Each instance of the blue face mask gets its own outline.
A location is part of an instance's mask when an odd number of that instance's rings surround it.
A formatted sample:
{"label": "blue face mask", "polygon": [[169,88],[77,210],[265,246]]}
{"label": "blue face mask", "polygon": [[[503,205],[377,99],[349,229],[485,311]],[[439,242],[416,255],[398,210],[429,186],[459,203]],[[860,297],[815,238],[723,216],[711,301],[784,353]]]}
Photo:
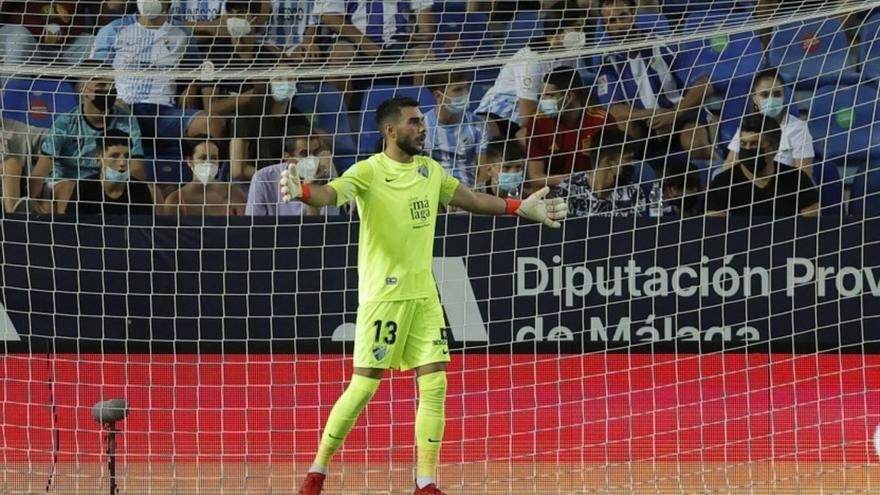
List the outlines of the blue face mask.
{"label": "blue face mask", "polygon": [[780,97],[770,97],[759,102],[759,110],[764,116],[777,119],[784,109],[783,99]]}
{"label": "blue face mask", "polygon": [[451,97],[447,98],[446,108],[450,112],[457,115],[463,113],[467,108],[469,104],[468,96],[464,95],[463,96]]}
{"label": "blue face mask", "polygon": [[560,110],[559,107],[559,103],[556,99],[548,98],[543,98],[539,100],[539,108],[541,112],[545,115],[549,117],[554,117],[559,114]]}
{"label": "blue face mask", "polygon": [[500,190],[510,193],[518,189],[522,183],[523,179],[523,172],[500,172],[499,177],[498,186]]}
{"label": "blue face mask", "polygon": [[128,170],[121,172],[114,169],[110,167],[104,166],[104,179],[110,182],[127,182],[130,177],[130,171]]}

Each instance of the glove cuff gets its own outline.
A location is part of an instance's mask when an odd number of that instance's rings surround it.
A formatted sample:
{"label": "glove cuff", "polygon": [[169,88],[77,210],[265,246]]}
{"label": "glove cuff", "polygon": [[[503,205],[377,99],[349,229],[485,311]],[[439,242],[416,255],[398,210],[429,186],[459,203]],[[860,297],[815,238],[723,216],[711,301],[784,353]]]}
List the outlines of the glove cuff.
{"label": "glove cuff", "polygon": [[301,202],[306,203],[308,202],[311,196],[310,186],[306,183],[302,183],[300,186],[301,190],[301,195],[299,199]]}
{"label": "glove cuff", "polygon": [[519,208],[522,202],[521,200],[513,199],[506,199],[505,214],[510,215],[516,215],[516,212]]}

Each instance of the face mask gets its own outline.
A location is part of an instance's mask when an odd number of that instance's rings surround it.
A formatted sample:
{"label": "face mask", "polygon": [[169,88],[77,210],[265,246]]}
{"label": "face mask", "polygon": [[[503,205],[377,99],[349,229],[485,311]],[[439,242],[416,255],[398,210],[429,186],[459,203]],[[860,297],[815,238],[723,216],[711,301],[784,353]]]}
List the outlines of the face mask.
{"label": "face mask", "polygon": [[518,189],[522,182],[523,178],[523,172],[500,172],[498,179],[498,186],[500,190],[510,193]]}
{"label": "face mask", "polygon": [[580,49],[584,47],[586,43],[586,37],[584,32],[580,31],[571,31],[565,33],[563,37],[563,45],[566,49],[571,50],[575,50]]}
{"label": "face mask", "polygon": [[117,94],[115,88],[110,88],[107,92],[103,93],[96,93],[94,96],[93,103],[95,107],[104,112],[113,107],[115,104],[117,98]]}
{"label": "face mask", "polygon": [[251,32],[251,26],[249,20],[235,17],[229,17],[227,20],[227,29],[231,38],[239,38],[248,34]]}
{"label": "face mask", "polygon": [[104,166],[104,179],[110,182],[125,182],[129,180],[130,176],[129,170],[122,172],[116,170],[108,166]]}
{"label": "face mask", "polygon": [[559,107],[559,103],[556,99],[548,98],[542,98],[539,102],[539,108],[541,112],[545,115],[549,117],[554,117],[559,114],[560,110]]}
{"label": "face mask", "polygon": [[467,108],[469,104],[468,97],[466,96],[459,96],[455,97],[448,98],[446,105],[447,110],[456,115],[463,113]]}
{"label": "face mask", "polygon": [[777,119],[783,110],[783,99],[779,97],[770,97],[759,102],[759,109],[762,114],[768,117]]}
{"label": "face mask", "polygon": [[194,165],[193,170],[192,170],[194,178],[203,184],[207,184],[213,179],[214,179],[220,166],[214,162],[206,161]]}
{"label": "face mask", "polygon": [[162,14],[162,5],[159,0],[137,0],[138,12],[143,16],[148,19],[153,19],[157,17]]}
{"label": "face mask", "polygon": [[295,95],[297,90],[295,81],[273,81],[271,84],[271,90],[273,99],[277,102],[281,102],[289,100]]}
{"label": "face mask", "polygon": [[301,179],[307,181],[312,180],[316,175],[319,165],[319,158],[312,156],[308,156],[298,160],[295,166],[298,174]]}
{"label": "face mask", "polygon": [[739,162],[747,170],[754,175],[756,171],[764,167],[758,165],[763,161],[763,156],[758,155],[760,149],[745,149],[741,148],[738,154]]}

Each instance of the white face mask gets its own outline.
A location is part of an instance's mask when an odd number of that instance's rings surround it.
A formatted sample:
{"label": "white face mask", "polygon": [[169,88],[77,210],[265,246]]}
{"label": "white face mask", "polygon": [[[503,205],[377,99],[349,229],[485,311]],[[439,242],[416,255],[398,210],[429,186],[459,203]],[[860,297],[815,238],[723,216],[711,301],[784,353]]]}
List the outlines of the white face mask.
{"label": "white face mask", "polygon": [[563,45],[566,49],[573,50],[580,49],[584,47],[586,43],[586,37],[584,32],[580,31],[569,31],[564,34],[563,39]]}
{"label": "white face mask", "polygon": [[44,28],[45,33],[51,35],[55,35],[59,34],[61,30],[61,26],[60,25],[55,23],[50,23],[52,24],[47,24]]}
{"label": "white face mask", "polygon": [[293,81],[278,80],[271,83],[271,90],[273,99],[278,102],[286,101],[294,97],[297,91],[296,83]]}
{"label": "white face mask", "polygon": [[298,174],[301,179],[306,181],[311,180],[315,177],[319,166],[319,159],[314,156],[306,156],[306,157],[299,159],[296,164],[296,169]]}
{"label": "white face mask", "polygon": [[140,14],[148,19],[153,19],[157,17],[162,14],[162,3],[158,0],[137,0],[138,11]]}
{"label": "white face mask", "polygon": [[229,17],[227,20],[227,30],[232,38],[238,38],[247,35],[251,32],[251,25],[248,20],[236,17]]}
{"label": "white face mask", "polygon": [[206,161],[194,165],[192,171],[195,179],[203,184],[207,184],[215,178],[219,169],[219,165],[214,162]]}

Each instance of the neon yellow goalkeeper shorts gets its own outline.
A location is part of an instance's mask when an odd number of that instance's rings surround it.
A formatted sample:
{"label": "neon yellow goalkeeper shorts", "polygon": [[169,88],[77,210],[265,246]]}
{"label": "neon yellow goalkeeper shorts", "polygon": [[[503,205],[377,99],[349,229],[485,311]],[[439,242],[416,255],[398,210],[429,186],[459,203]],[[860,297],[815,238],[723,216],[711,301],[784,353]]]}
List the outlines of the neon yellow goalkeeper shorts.
{"label": "neon yellow goalkeeper shorts", "polygon": [[365,368],[398,369],[403,371],[438,362],[446,362],[450,360],[443,312],[438,297],[408,300],[367,303],[359,306],[357,314],[354,356],[354,367]]}

